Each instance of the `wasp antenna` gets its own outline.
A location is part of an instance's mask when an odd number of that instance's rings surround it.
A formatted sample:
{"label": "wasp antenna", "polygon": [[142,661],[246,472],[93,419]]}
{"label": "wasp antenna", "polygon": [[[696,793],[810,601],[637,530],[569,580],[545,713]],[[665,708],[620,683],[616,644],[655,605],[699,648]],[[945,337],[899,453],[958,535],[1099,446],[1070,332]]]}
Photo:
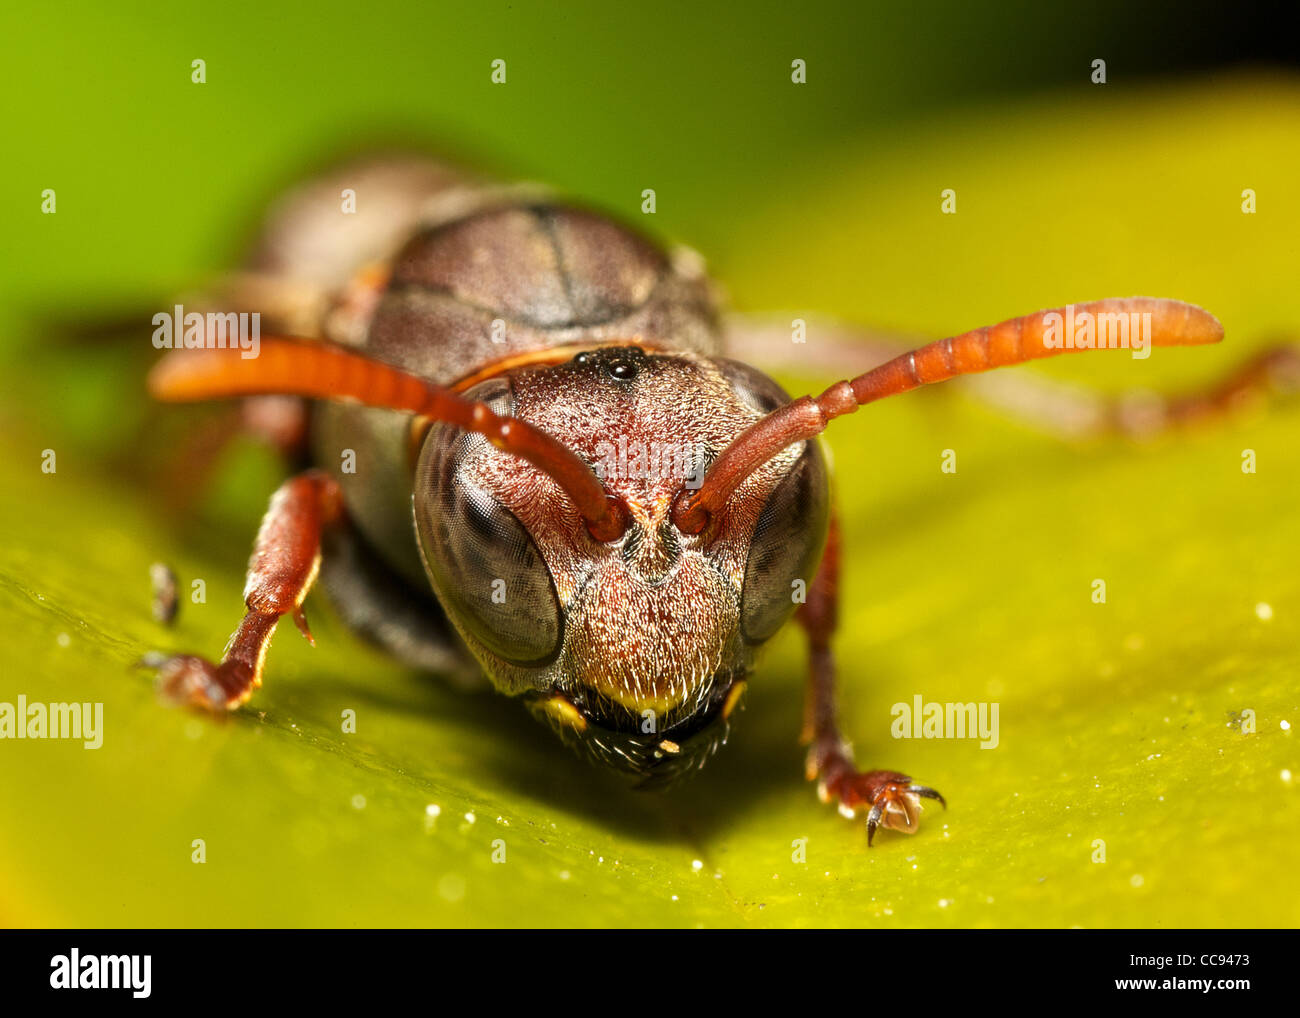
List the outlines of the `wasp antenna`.
{"label": "wasp antenna", "polygon": [[856,411],[860,406],[928,384],[1068,352],[1119,347],[1140,350],[1153,346],[1201,345],[1221,341],[1223,326],[1213,315],[1194,305],[1174,300],[1136,297],[1103,300],[1038,312],[940,340],[889,361],[853,379],[836,383],[818,397],[804,396],[764,416],[735,439],[711,466],[697,491],[682,493],[673,509],[674,522],[685,533],[699,533],[733,493],[756,469],[788,446],[818,436],[834,418]]}
{"label": "wasp antenna", "polygon": [[596,540],[612,541],[626,530],[626,510],[609,496],[591,468],[572,451],[550,435],[518,419],[498,416],[490,408],[400,369],[330,343],[289,337],[262,337],[257,357],[246,358],[237,350],[201,349],[171,351],[155,365],[148,379],[149,392],[160,401],[179,402],[260,395],[292,395],[315,399],[349,402],[417,414],[484,435],[499,450],[524,459],[549,475],[571,498]]}

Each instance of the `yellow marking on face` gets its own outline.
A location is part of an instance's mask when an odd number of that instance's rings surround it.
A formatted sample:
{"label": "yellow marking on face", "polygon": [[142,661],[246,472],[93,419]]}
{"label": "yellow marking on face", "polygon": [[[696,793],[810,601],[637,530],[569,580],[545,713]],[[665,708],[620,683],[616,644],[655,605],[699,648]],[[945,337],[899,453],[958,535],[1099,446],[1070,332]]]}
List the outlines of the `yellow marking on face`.
{"label": "yellow marking on face", "polygon": [[721,715],[723,720],[727,720],[734,710],[747,687],[746,681],[736,681],[729,691],[722,708]]}
{"label": "yellow marking on face", "polygon": [[676,696],[668,695],[657,697],[648,696],[605,682],[594,685],[603,696],[642,718],[647,710],[657,718],[662,718],[679,706],[680,700]]}
{"label": "yellow marking on face", "polygon": [[579,732],[585,731],[588,724],[576,707],[566,698],[560,694],[555,694],[543,702],[543,709],[553,718],[559,722]]}

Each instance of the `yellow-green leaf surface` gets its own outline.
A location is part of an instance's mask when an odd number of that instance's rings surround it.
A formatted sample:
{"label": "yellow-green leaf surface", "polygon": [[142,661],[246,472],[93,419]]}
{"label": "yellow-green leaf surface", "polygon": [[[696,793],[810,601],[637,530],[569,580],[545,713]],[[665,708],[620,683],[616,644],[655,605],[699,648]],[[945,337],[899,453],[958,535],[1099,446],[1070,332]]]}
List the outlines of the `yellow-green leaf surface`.
{"label": "yellow-green leaf surface", "polygon": [[[845,723],[863,763],[903,770],[943,791],[951,809],[928,808],[918,835],[880,834],[869,851],[864,830],[815,800],[796,743],[805,667],[798,633],[783,633],[760,666],[729,745],[696,780],[665,794],[638,793],[575,758],[516,705],[494,694],[466,695],[395,665],[347,633],[318,594],[307,602],[318,644],[313,650],[286,624],[272,649],[266,685],[246,708],[220,721],[160,706],[135,660],[155,648],[218,653],[238,617],[246,551],[278,469],[264,452],[238,441],[190,512],[163,508],[154,485],[119,469],[176,438],[165,424],[138,434],[147,339],[128,347],[55,345],[34,322],[8,314],[0,467],[0,700],[102,702],[103,747],[48,741],[0,742],[0,923],[24,925],[1118,926],[1300,924],[1300,751],[1299,408],[1275,404],[1157,441],[1062,444],[963,398],[920,393],[864,410],[830,430],[845,541],[843,631],[839,641]],[[1202,384],[1272,339],[1300,336],[1295,168],[1300,162],[1300,83],[1239,77],[1160,88],[1092,90],[924,117],[803,153],[725,199],[704,233],[736,307],[816,319],[818,313],[937,336],[1068,301],[1144,293],[1189,299],[1220,314],[1228,334],[1222,348],[1075,357],[1031,370],[1109,390]],[[88,214],[105,246],[116,215],[132,252],[177,243],[183,268],[220,269],[191,236],[140,239],[62,142],[58,222],[21,221],[22,242],[40,249],[21,285],[58,307],[62,250],[87,312],[116,293],[185,282],[165,274],[113,275],[113,257],[72,224]],[[997,704],[999,743],[891,738],[892,705],[924,700]],[[206,603],[185,603],[172,631],[150,620],[148,566],[157,559],[206,584]],[[219,83],[196,101],[256,106],[257,94]],[[207,207],[207,198],[166,192],[175,208]],[[167,221],[124,183],[138,216]],[[956,190],[957,215],[939,214],[942,189]],[[781,375],[797,391],[834,379]],[[705,211],[672,225],[686,241]],[[1243,189],[1257,192],[1258,213],[1241,213]],[[28,151],[29,190],[45,177]],[[939,470],[945,449],[956,451],[956,473]],[[52,447],[58,471],[42,473],[41,454]],[[1245,449],[1255,450],[1257,473],[1242,472]]]}

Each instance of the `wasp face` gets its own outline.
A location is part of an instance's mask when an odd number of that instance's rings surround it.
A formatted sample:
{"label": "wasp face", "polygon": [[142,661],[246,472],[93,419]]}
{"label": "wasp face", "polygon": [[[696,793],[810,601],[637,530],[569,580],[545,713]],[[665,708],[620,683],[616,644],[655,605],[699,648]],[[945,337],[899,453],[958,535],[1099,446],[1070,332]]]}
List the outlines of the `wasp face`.
{"label": "wasp face", "polygon": [[683,534],[670,520],[674,500],[699,484],[709,463],[744,429],[787,398],[775,383],[745,366],[686,355],[657,355],[633,346],[608,346],[584,353],[562,365],[525,369],[481,383],[465,395],[485,402],[498,414],[520,417],[565,442],[591,464],[610,495],[625,505],[629,522],[623,534],[607,544],[594,540],[566,495],[545,473],[492,447],[483,437],[436,425],[422,445],[415,486],[416,523],[429,577],[444,607],[495,684],[505,692],[522,696],[567,739],[603,762],[655,782],[698,768],[723,743],[757,648],[777,631],[810,585],[826,534],[827,480],[822,456],[814,443],[793,446],[752,474],[702,534]]}

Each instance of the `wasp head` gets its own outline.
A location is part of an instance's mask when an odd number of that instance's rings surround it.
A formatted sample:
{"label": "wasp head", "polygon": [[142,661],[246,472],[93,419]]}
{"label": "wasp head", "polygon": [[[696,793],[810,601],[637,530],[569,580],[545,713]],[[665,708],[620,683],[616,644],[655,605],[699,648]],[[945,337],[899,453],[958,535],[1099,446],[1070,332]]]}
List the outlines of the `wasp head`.
{"label": "wasp head", "polygon": [[698,488],[709,465],[741,432],[789,397],[770,379],[738,363],[620,345],[588,350],[563,363],[524,368],[481,382],[465,394],[502,415],[520,418],[563,441],[590,465],[627,522],[621,534],[606,542],[594,538],[565,492],[544,472],[470,432],[433,425],[420,448],[415,490],[416,525],[430,581],[466,643],[500,690],[522,696],[570,742],[600,761],[654,784],[699,768],[725,740],[756,651],[786,620],[810,587],[826,534],[828,493],[824,461],[816,442],[794,444],[752,473],[701,533],[683,533],[671,519],[675,500]]}

